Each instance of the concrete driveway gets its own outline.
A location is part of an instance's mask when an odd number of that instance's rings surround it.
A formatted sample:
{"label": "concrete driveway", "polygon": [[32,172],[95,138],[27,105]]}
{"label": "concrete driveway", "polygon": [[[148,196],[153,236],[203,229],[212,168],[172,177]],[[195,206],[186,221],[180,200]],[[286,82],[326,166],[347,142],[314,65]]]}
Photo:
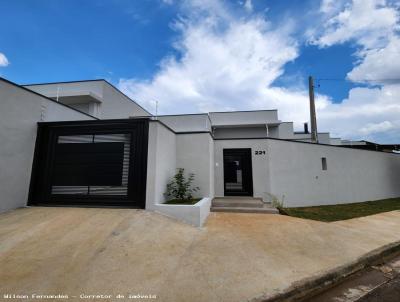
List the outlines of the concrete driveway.
{"label": "concrete driveway", "polygon": [[[277,215],[221,213],[211,213],[206,226],[200,230],[152,212],[125,209],[67,208],[36,208],[20,209],[0,215],[0,294],[57,294],[66,294],[78,301],[81,294],[87,295],[100,294],[109,295],[148,294],[157,295],[157,301],[242,301],[283,289],[300,280],[355,260],[362,255],[383,245],[400,240],[400,211],[395,211],[341,222],[325,223]],[[124,300],[113,298],[101,301],[119,301]]]}

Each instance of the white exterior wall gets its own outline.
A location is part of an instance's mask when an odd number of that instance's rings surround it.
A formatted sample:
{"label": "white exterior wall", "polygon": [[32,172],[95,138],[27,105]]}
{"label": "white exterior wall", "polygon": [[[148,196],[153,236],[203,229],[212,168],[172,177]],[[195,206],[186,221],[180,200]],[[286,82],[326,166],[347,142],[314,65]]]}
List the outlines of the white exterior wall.
{"label": "white exterior wall", "polygon": [[49,97],[54,98],[59,94],[59,97],[68,96],[84,95],[88,95],[91,93],[96,97],[101,100],[103,93],[103,85],[104,81],[100,80],[95,80],[91,81],[74,82],[66,83],[53,83],[47,84],[29,85],[23,86],[36,92]]}
{"label": "white exterior wall", "polygon": [[[284,195],[285,206],[303,206],[359,202],[396,197],[400,197],[400,156],[395,154],[349,149],[344,148],[273,140],[268,140],[268,152],[267,150],[271,179],[270,192],[280,198]],[[327,158],[327,171],[322,171],[321,157]]]}
{"label": "white exterior wall", "polygon": [[58,121],[87,120],[94,119],[86,115],[26,90],[10,83],[0,80],[0,138],[1,142],[0,147],[0,212],[10,210],[19,207],[26,206],[27,202],[37,130],[37,122],[42,121]]}
{"label": "white exterior wall", "polygon": [[[236,127],[228,128],[224,127],[220,128],[217,128],[213,130],[213,134],[215,138],[250,138],[248,137],[254,138],[258,138],[267,137],[267,130],[265,126],[263,127]],[[270,135],[272,135],[273,134],[271,130]]]}
{"label": "white exterior wall", "polygon": [[279,126],[275,126],[269,125],[268,128],[268,133],[267,137],[278,138],[280,138],[280,130]]}
{"label": "white exterior wall", "polygon": [[214,157],[213,140],[208,133],[176,134],[160,123],[156,121],[150,121],[149,126],[148,160],[147,173],[146,204],[146,209],[155,210],[155,205],[165,202],[165,194],[167,184],[175,174],[178,168],[184,168],[186,174],[191,173],[195,173],[195,179],[192,186],[199,186],[200,190],[194,196],[199,198],[206,197],[213,197],[214,193]]}
{"label": "white exterior wall", "polygon": [[330,134],[328,133],[318,133],[318,142],[321,144],[330,144],[331,140],[330,139]]}
{"label": "white exterior wall", "polygon": [[[294,133],[293,135],[293,139],[297,141],[308,142],[312,142],[310,133]],[[323,133],[318,133],[318,143],[323,144],[330,144],[331,142],[330,133],[325,132]],[[283,137],[278,137],[281,138]]]}
{"label": "white exterior wall", "polygon": [[209,119],[208,114],[191,114],[189,115],[170,115],[158,116],[157,119],[161,121],[176,132],[202,131],[211,131],[211,124]]}
{"label": "white exterior wall", "polygon": [[99,118],[104,119],[115,119],[128,118],[134,116],[150,116],[152,115],[137,104],[106,82],[103,82],[103,101],[100,105],[99,110],[100,110],[100,114]]}
{"label": "white exterior wall", "polygon": [[285,123],[281,123],[278,128],[279,130],[279,134],[275,137],[282,139],[293,139],[294,137],[293,123],[291,122],[283,122]]}
{"label": "white exterior wall", "polygon": [[210,212],[211,203],[212,199],[210,198],[204,198],[200,200],[200,201],[193,205],[171,204],[159,204],[155,205],[155,211],[161,213],[165,215],[184,222],[194,226],[201,227],[205,222]]}
{"label": "white exterior wall", "polygon": [[278,117],[277,110],[262,110],[260,111],[249,111],[227,112],[211,112],[209,113],[211,121],[212,121],[212,125],[216,126],[227,125],[237,125],[260,124],[264,124],[268,122],[279,122]]}
{"label": "white exterior wall", "polygon": [[[202,226],[206,220],[210,210],[211,202],[214,192],[214,157],[213,140],[209,133],[176,134],[161,123],[157,121],[149,121],[149,128],[148,158],[147,175],[146,202],[146,209],[161,213],[174,218],[196,226]],[[194,205],[170,205],[162,204],[166,201],[165,194],[167,184],[175,174],[178,168],[185,168],[185,174],[192,173],[196,175],[192,186],[199,186],[200,190],[194,194],[194,197],[206,197]]]}
{"label": "white exterior wall", "polygon": [[176,172],[176,135],[162,124],[155,121],[150,121],[149,124],[148,150],[147,173],[146,198],[146,209],[155,210],[155,204],[163,203],[165,200],[164,192],[165,193],[167,183],[169,182],[171,178]]}
{"label": "white exterior wall", "polygon": [[[261,197],[266,201],[271,200],[271,194],[284,201],[284,206],[305,206],[359,202],[396,197],[400,197],[400,155],[386,153],[302,143],[268,139],[247,140],[216,140],[214,144],[215,154],[215,197],[224,196],[223,153],[223,149],[251,148],[252,154],[253,187],[254,197]],[[323,172],[321,160],[322,156],[327,159],[327,170]],[[255,150],[265,150],[267,155],[255,155]]]}
{"label": "white exterior wall", "polygon": [[[67,107],[50,100],[46,99],[41,103],[41,113],[42,119],[37,121],[49,122],[60,121],[88,120],[94,120],[94,118],[88,115],[81,113],[80,112]],[[17,110],[22,108],[16,108]]]}
{"label": "white exterior wall", "polygon": [[198,198],[207,197],[214,197],[214,141],[209,133],[199,133],[197,134],[177,134],[177,168],[184,168],[186,173],[195,173],[195,178],[192,186],[200,186],[200,190],[193,195]]}
{"label": "white exterior wall", "polygon": [[269,137],[276,138],[280,138],[280,131],[278,126],[268,126],[268,132],[266,125],[261,126],[253,127],[222,127],[213,129],[213,134],[215,138],[264,138]]}
{"label": "white exterior wall", "polygon": [[252,140],[215,140],[214,144],[215,156],[215,196],[220,197],[224,196],[224,183],[223,160],[223,149],[247,148],[251,148],[252,160],[253,182],[253,196],[267,199],[267,193],[270,192],[270,172],[267,154],[263,155],[255,155],[255,151],[267,151],[267,140],[261,139],[256,139]]}

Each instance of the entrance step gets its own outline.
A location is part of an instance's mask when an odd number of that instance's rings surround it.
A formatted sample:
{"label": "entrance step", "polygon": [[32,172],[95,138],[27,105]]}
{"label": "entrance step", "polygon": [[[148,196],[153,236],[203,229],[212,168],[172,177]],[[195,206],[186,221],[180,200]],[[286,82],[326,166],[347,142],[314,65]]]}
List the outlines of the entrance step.
{"label": "entrance step", "polygon": [[262,208],[264,205],[263,201],[259,198],[238,198],[234,197],[236,198],[215,198],[212,202],[212,207],[241,207],[258,208]]}
{"label": "entrance step", "polygon": [[279,214],[279,211],[275,208],[269,203],[264,203],[261,198],[237,197],[227,197],[223,198],[215,198],[212,202],[211,212],[223,212],[246,213],[256,213],[275,214]]}
{"label": "entrance step", "polygon": [[212,207],[211,210],[213,212],[224,212],[243,213],[255,213],[274,214],[279,214],[279,211],[275,208],[269,207],[263,208],[259,208],[239,207]]}

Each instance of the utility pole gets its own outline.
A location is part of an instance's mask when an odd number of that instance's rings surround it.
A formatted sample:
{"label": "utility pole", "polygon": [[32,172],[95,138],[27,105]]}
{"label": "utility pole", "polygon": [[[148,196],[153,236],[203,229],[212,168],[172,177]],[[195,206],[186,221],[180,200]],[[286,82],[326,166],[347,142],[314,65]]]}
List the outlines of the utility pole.
{"label": "utility pole", "polygon": [[315,143],[319,143],[318,142],[317,121],[316,120],[315,100],[314,93],[314,81],[312,76],[309,76],[309,92],[310,108],[310,112],[311,132],[311,141]]}

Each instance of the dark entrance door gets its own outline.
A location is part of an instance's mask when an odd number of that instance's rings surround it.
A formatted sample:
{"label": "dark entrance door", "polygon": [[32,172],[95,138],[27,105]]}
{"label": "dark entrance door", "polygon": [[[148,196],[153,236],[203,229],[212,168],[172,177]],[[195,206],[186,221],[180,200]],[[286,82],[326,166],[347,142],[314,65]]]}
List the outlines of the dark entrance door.
{"label": "dark entrance door", "polygon": [[245,148],[241,149],[223,149],[224,173],[224,196],[253,196],[252,168],[251,155],[251,148]]}
{"label": "dark entrance door", "polygon": [[133,119],[129,120],[113,120],[39,123],[31,182],[29,200],[29,205],[64,205],[117,206],[137,207],[144,208],[145,200],[147,153],[148,120],[140,119]]}

